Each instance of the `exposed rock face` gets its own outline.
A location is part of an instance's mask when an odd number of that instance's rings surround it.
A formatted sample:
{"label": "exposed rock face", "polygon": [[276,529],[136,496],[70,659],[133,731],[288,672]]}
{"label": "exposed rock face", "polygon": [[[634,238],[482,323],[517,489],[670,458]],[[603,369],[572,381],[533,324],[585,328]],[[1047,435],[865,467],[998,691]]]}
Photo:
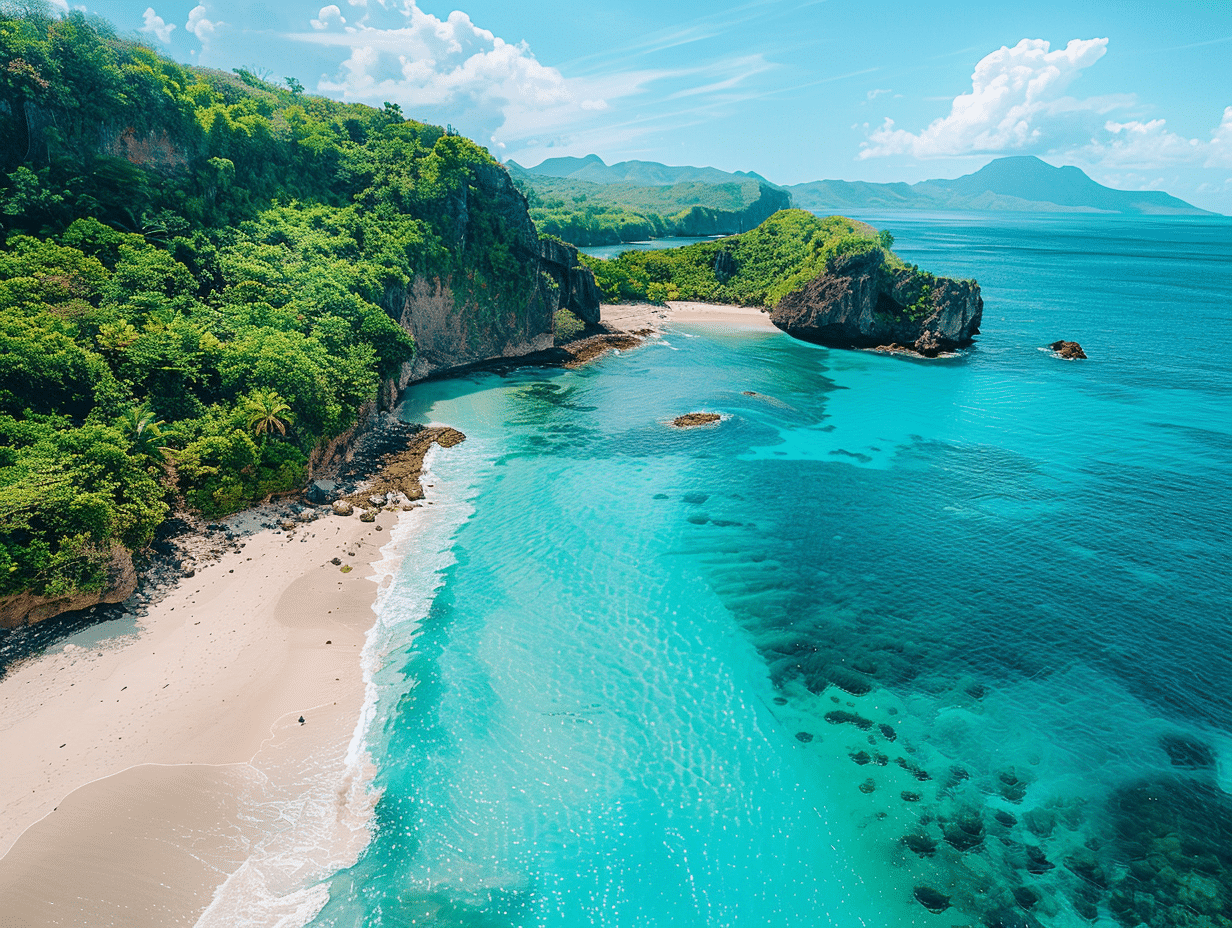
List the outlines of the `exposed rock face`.
{"label": "exposed rock face", "polygon": [[594,325],[600,321],[600,295],[592,272],[580,264],[577,250],[572,246],[550,239],[539,241],[540,269],[555,281],[559,290],[559,308],[568,309],[584,322]]}
{"label": "exposed rock face", "polygon": [[509,289],[515,294],[490,295],[472,288],[467,281],[422,274],[416,275],[405,293],[387,294],[387,307],[416,341],[416,358],[404,367],[393,388],[400,390],[411,382],[448,370],[488,360],[518,357],[553,347],[554,317],[559,308],[568,308],[586,323],[599,321],[599,294],[592,273],[579,262],[575,247],[539,239],[523,196],[515,187],[505,169],[497,165],[476,166],[467,191],[449,202],[456,248],[465,256],[472,221],[495,222],[512,257],[527,273],[527,285]]}
{"label": "exposed rock face", "polygon": [[824,274],[783,298],[771,312],[772,323],[795,337],[831,347],[848,348],[876,347],[893,343],[910,346],[917,353],[931,357],[945,351],[969,345],[978,332],[984,306],[977,283],[936,277],[923,304],[913,312],[908,308],[917,301],[919,278],[909,267],[893,272],[884,267],[884,253],[876,251],[837,262],[833,273]]}
{"label": "exposed rock face", "polygon": [[1062,340],[1051,343],[1048,347],[1060,357],[1064,359],[1087,359],[1087,356],[1081,347],[1077,342],[1067,341]]}
{"label": "exposed rock face", "polygon": [[119,603],[129,598],[136,589],[138,579],[131,556],[127,549],[117,544],[112,547],[107,570],[107,585],[99,592],[74,594],[70,596],[54,597],[39,596],[26,592],[0,598],[0,628],[13,628],[23,625],[32,624],[65,612],[81,610],[102,603]]}

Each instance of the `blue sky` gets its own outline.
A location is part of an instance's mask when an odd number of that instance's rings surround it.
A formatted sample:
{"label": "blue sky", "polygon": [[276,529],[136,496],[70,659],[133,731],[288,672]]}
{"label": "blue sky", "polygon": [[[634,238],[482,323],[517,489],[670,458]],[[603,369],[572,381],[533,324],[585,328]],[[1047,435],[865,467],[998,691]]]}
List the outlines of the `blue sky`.
{"label": "blue sky", "polygon": [[997,3],[878,0],[673,0],[623,0],[616,2],[455,0],[462,8],[432,0],[268,0],[259,4],[225,0],[86,0],[87,7],[182,61],[296,77],[312,92],[369,103],[398,102],[406,115],[456,127],[503,158],[531,166],[547,156],[598,154],[610,163],[632,158],[756,171],[781,184],[826,178],[891,181],[958,176],[1002,154],[1035,154],[1054,164],[1077,164],[1102,183],[1124,188],[1160,188],[1209,209],[1232,214],[1232,3],[1227,0]]}

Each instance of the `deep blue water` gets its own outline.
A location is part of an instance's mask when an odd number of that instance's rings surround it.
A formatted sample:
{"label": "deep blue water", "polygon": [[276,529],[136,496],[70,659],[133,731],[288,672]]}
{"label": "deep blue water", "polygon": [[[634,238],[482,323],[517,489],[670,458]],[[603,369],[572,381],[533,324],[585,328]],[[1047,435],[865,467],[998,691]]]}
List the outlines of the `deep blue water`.
{"label": "deep blue water", "polygon": [[[986,302],[983,335],[961,356],[929,362],[814,347],[773,332],[686,329],[579,370],[480,374],[411,388],[404,415],[459,426],[469,438],[434,461],[434,504],[409,520],[402,565],[382,606],[381,703],[368,741],[380,767],[376,838],[358,865],[336,877],[318,925],[613,926],[1232,925],[1232,501],[1232,222],[908,215],[861,217],[893,230],[901,256],[939,274],[978,278]],[[679,413],[722,412],[719,426],[680,433],[665,424]],[[1057,338],[1080,340],[1091,360],[1065,363],[1042,348]]]}

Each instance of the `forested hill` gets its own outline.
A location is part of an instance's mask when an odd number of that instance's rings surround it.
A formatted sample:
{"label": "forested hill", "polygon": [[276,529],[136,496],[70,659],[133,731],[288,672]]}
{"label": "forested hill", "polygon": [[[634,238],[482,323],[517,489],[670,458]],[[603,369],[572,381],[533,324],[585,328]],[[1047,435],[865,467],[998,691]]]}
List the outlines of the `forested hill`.
{"label": "forested hill", "polygon": [[583,158],[553,158],[530,170],[511,161],[507,165],[512,177],[529,200],[532,216],[540,232],[580,246],[614,244],[671,236],[700,236],[730,234],[752,229],[779,210],[791,207],[790,194],[753,173],[732,174],[712,168],[674,167],[651,162],[623,162],[610,166],[594,155]]}
{"label": "forested hill", "polygon": [[404,327],[416,291],[463,362],[503,339],[549,343],[559,286],[541,273],[540,248],[521,196],[486,151],[441,129],[405,119],[394,105],[380,110],[311,97],[293,79],[279,87],[251,76],[186,68],[113,33],[107,25],[76,12],[63,16],[0,17],[0,621],[18,592],[53,597],[103,589],[118,552],[144,546],[177,499],[207,515],[226,513],[302,483],[314,447],[355,423],[357,412],[416,352]]}

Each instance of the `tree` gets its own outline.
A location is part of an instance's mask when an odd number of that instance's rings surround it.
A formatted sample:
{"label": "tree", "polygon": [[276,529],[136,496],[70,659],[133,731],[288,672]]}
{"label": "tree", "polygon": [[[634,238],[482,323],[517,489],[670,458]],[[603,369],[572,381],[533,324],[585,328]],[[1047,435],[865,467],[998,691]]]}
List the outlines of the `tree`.
{"label": "tree", "polygon": [[292,424],[294,418],[289,407],[275,390],[257,390],[250,394],[243,403],[248,427],[257,435],[269,435],[276,431],[285,436],[288,425]]}
{"label": "tree", "polygon": [[288,76],[283,79],[294,96],[298,96],[304,92],[304,86],[300,81],[293,77]]}
{"label": "tree", "polygon": [[166,460],[167,452],[172,450],[166,446],[167,435],[162,431],[165,421],[157,420],[153,412],[145,404],[127,409],[121,417],[119,425],[130,441],[132,453],[160,465]]}

